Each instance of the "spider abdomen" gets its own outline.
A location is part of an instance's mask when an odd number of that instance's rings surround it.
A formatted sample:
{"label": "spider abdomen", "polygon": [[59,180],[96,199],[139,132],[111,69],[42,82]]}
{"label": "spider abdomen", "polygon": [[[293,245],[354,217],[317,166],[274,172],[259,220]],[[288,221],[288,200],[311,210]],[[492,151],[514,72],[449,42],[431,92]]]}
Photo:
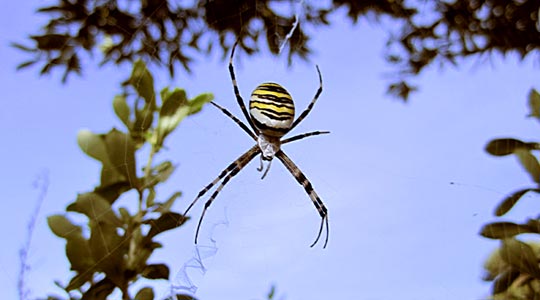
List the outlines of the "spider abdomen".
{"label": "spider abdomen", "polygon": [[283,136],[289,130],[294,119],[295,107],[291,96],[285,88],[276,83],[263,83],[256,88],[251,95],[249,109],[250,107],[250,114],[255,126],[264,134],[268,136],[279,137]]}

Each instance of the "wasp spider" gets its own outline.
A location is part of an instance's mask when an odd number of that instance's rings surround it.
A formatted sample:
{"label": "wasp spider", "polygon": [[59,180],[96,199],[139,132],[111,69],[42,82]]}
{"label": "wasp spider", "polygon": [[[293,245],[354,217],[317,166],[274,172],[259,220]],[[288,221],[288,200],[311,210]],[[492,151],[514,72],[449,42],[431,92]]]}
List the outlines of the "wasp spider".
{"label": "wasp spider", "polygon": [[321,235],[324,225],[326,225],[326,238],[323,248],[327,246],[329,230],[327,209],[313,188],[310,182],[302,172],[286,154],[281,149],[281,145],[311,136],[329,133],[328,131],[315,131],[297,135],[283,140],[281,138],[299,124],[310,112],[322,91],[322,76],[318,67],[316,67],[319,78],[319,87],[312,101],[296,120],[294,120],[295,107],[291,95],[280,85],[276,83],[263,83],[254,90],[251,96],[249,106],[249,115],[239,91],[234,73],[233,60],[236,44],[232,48],[229,64],[229,70],[236,99],[251,129],[226,109],[215,103],[210,102],[230,118],[258,143],[242,155],[221,172],[217,178],[201,190],[195,199],[186,210],[184,216],[198,200],[221,180],[223,180],[207,201],[205,205],[197,226],[195,237],[196,244],[201,224],[206,211],[226,184],[257,155],[261,153],[259,171],[263,171],[263,160],[268,161],[268,165],[261,178],[265,177],[270,167],[273,158],[277,157],[304,188],[321,216],[321,222],[317,237],[311,245],[312,248],[318,241]]}

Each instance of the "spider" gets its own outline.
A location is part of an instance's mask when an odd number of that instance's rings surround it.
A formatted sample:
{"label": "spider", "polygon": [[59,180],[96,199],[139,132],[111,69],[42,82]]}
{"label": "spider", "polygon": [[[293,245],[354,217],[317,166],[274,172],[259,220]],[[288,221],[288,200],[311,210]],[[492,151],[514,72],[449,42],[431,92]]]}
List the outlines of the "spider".
{"label": "spider", "polygon": [[244,123],[223,107],[213,102],[210,102],[243,129],[251,138],[256,141],[256,145],[243,154],[220,173],[218,177],[201,190],[186,210],[184,214],[185,216],[200,198],[222,179],[221,183],[206,202],[198,223],[195,236],[196,245],[200,227],[206,211],[226,184],[236,175],[256,156],[260,154],[260,165],[257,170],[263,172],[263,161],[268,161],[268,165],[261,178],[263,180],[270,168],[271,163],[274,157],[278,158],[295,178],[303,187],[311,199],[321,217],[321,222],[317,237],[310,247],[314,246],[320,239],[324,225],[326,225],[326,237],[323,248],[327,246],[329,233],[327,209],[313,188],[311,183],[302,172],[282,150],[281,145],[311,136],[330,133],[328,131],[315,131],[301,134],[282,140],[282,137],[298,125],[309,113],[322,92],[322,76],[318,66],[316,66],[319,79],[319,87],[312,101],[295,121],[294,114],[295,109],[293,100],[290,94],[280,84],[269,82],[260,84],[252,93],[249,105],[250,110],[248,114],[244,101],[240,94],[234,71],[233,62],[234,53],[238,42],[233,45],[228,67],[235,95],[244,116],[252,130]]}

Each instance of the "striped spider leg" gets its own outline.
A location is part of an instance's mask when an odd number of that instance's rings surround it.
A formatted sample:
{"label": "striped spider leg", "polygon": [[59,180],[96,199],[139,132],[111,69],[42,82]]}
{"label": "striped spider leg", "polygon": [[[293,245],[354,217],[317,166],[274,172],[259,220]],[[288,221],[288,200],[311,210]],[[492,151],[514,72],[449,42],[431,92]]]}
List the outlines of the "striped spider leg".
{"label": "striped spider leg", "polygon": [[261,84],[254,90],[251,96],[249,106],[249,114],[239,91],[233,65],[233,58],[237,42],[233,47],[229,63],[229,70],[235,95],[238,103],[251,129],[226,109],[215,103],[211,103],[229,117],[251,137],[258,143],[242,155],[221,172],[217,178],[201,190],[195,199],[186,210],[184,216],[192,208],[197,201],[220,181],[222,181],[206,202],[197,227],[195,237],[196,244],[199,232],[205,212],[227,183],[236,175],[256,156],[260,154],[261,164],[257,170],[263,171],[263,161],[268,161],[268,165],[261,178],[262,179],[266,176],[273,158],[277,157],[298,182],[303,187],[321,216],[321,222],[317,237],[311,245],[312,248],[320,239],[324,227],[326,224],[326,237],[323,249],[327,246],[329,236],[328,215],[327,209],[307,178],[288,156],[281,150],[281,145],[311,136],[330,133],[326,131],[315,131],[297,135],[283,140],[281,138],[299,124],[309,113],[322,92],[322,75],[317,65],[317,69],[320,85],[313,99],[305,110],[294,120],[295,105],[291,96],[280,84],[268,82]]}

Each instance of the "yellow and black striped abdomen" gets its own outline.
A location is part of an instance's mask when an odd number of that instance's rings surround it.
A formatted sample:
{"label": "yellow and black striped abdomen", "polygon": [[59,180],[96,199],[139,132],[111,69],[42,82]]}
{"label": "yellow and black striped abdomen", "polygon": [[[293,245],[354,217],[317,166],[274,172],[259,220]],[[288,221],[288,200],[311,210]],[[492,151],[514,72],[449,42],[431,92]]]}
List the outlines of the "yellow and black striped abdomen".
{"label": "yellow and black striped abdomen", "polygon": [[280,137],[287,133],[294,119],[295,107],[291,95],[280,85],[276,83],[263,83],[256,88],[253,92],[250,99],[250,114],[256,127],[264,134],[269,136]]}

